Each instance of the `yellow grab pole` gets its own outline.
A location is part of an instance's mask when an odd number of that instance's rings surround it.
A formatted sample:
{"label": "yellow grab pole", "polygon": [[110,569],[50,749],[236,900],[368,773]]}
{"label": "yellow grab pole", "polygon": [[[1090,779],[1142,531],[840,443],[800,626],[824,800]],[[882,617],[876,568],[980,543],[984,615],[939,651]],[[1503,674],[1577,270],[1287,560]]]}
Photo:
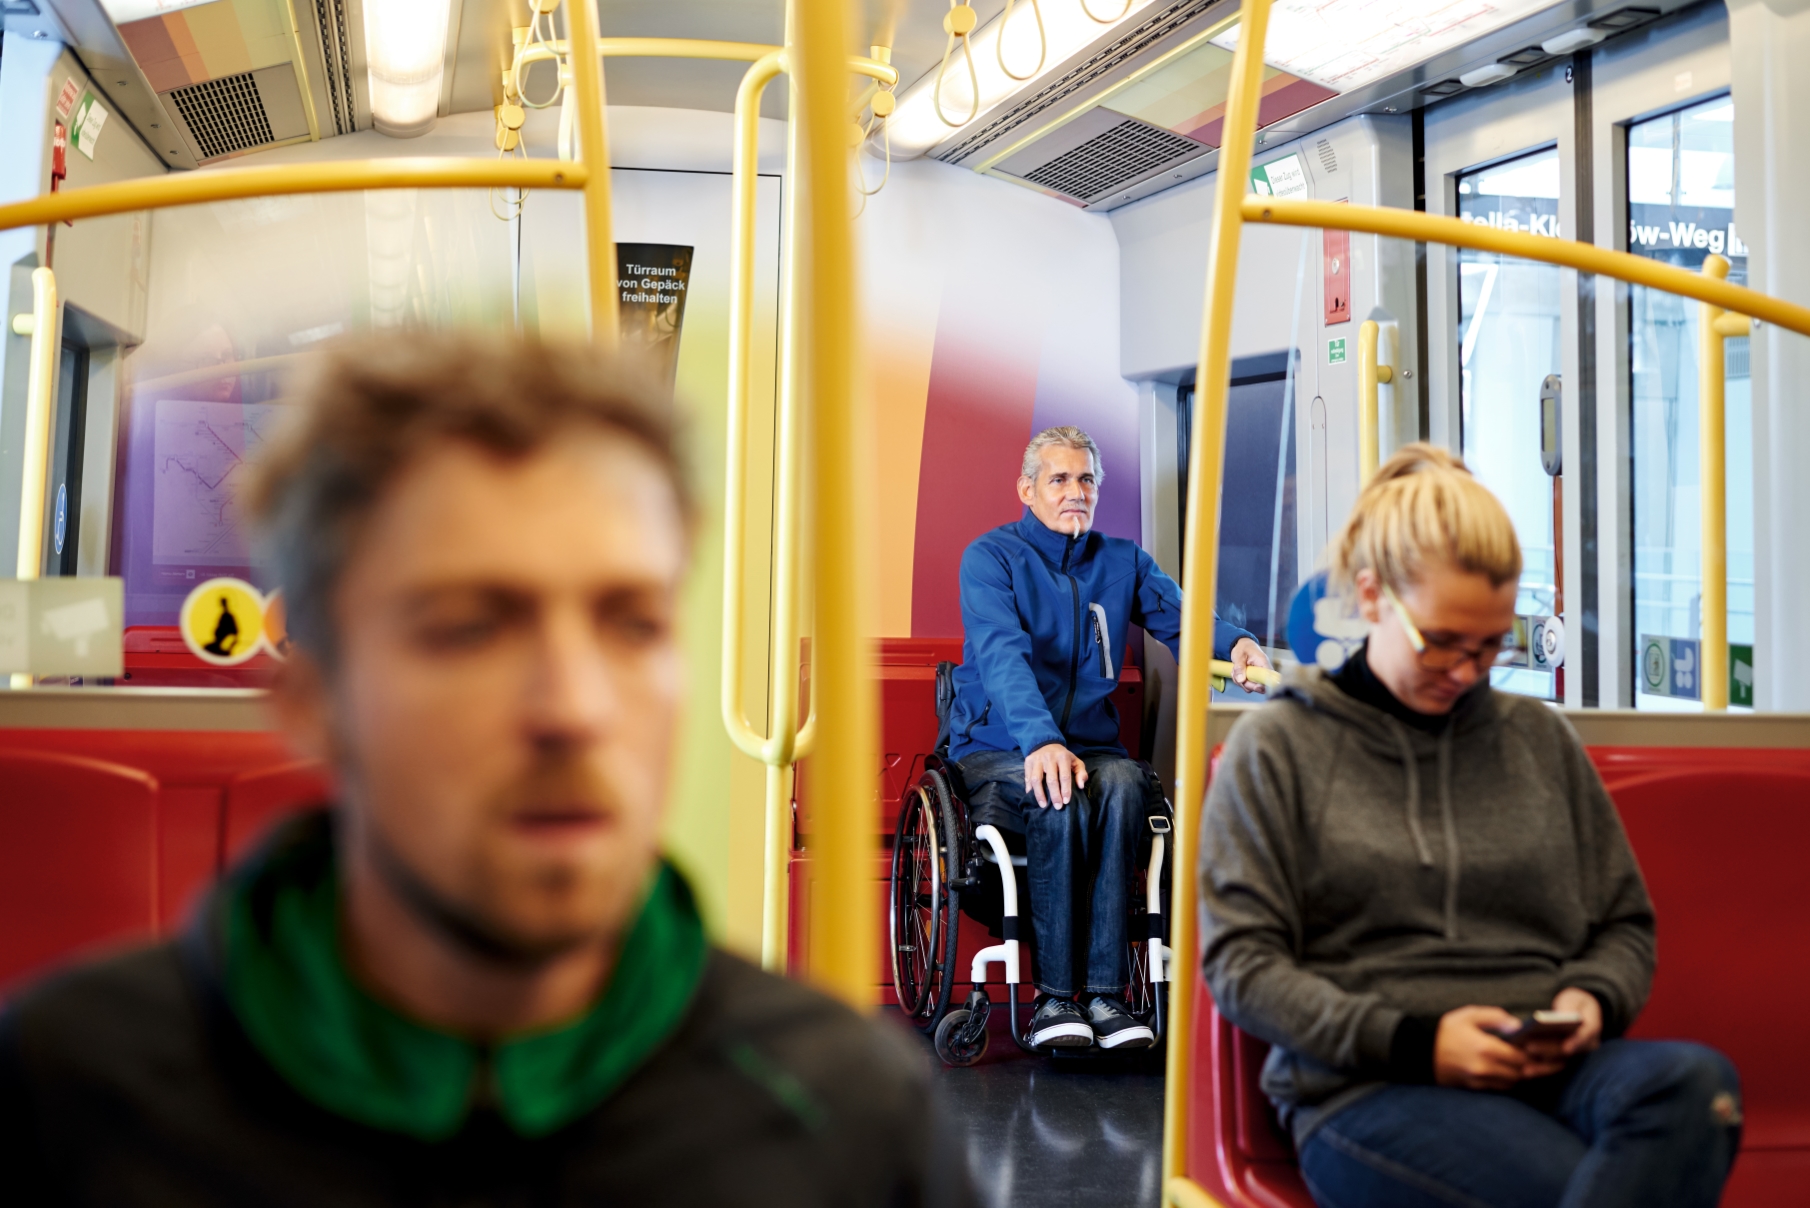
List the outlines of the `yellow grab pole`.
{"label": "yellow grab pole", "polygon": [[793,0],[787,54],[796,88],[792,122],[800,124],[796,187],[800,209],[798,230],[806,236],[793,283],[801,329],[798,383],[810,433],[807,460],[813,470],[808,507],[816,585],[812,691],[820,738],[813,756],[813,862],[817,881],[811,898],[812,979],[860,1010],[871,1009],[874,995],[877,900],[873,869],[878,705],[869,663],[874,459],[866,413],[856,400],[853,238],[849,200],[847,118],[846,0]]}
{"label": "yellow grab pole", "polygon": [[[618,274],[613,236],[606,105],[601,60],[597,55],[571,55],[573,99],[577,107],[578,142],[581,159],[589,171],[584,188],[585,232],[592,338],[607,348],[614,348],[618,340]],[[581,45],[593,45],[598,38],[598,20],[593,0],[571,0],[567,5],[568,31],[572,40]]]}
{"label": "yellow grab pole", "polygon": [[[23,451],[21,496],[16,561],[16,579],[33,580],[39,577],[43,554],[44,509],[57,372],[60,349],[60,311],[54,272],[46,266],[32,270],[33,312],[13,317],[13,333],[30,337],[26,424]],[[29,688],[33,680],[29,673],[14,673],[9,680],[12,688]]]}
{"label": "yellow grab pole", "polygon": [[764,740],[754,730],[743,711],[745,619],[747,410],[751,370],[757,189],[759,101],[765,86],[781,72],[781,55],[775,51],[745,73],[737,96],[734,158],[727,417],[727,452],[725,472],[724,585],[725,598],[720,708],[727,731],[739,749],[752,758],[763,759]]}
{"label": "yellow grab pole", "polygon": [[13,333],[31,336],[16,568],[16,578],[26,580],[39,578],[43,554],[44,512],[56,378],[60,350],[58,297],[55,276],[50,268],[40,267],[32,271],[33,313],[13,319]]}
{"label": "yellow grab pole", "polygon": [[106,215],[242,198],[400,188],[473,188],[576,189],[584,187],[590,175],[584,166],[563,161],[440,157],[415,157],[182,172],[73,189],[0,206],[0,230],[42,225]]}
{"label": "yellow grab pole", "polygon": [[1455,218],[1393,208],[1253,195],[1243,198],[1242,213],[1247,222],[1354,231],[1423,242],[1478,249],[1568,267],[1702,301],[1810,336],[1810,308],[1708,276],[1642,257],[1571,240],[1488,227]]}
{"label": "yellow grab pole", "polygon": [[1393,381],[1392,366],[1379,364],[1378,353],[1380,326],[1376,321],[1366,320],[1360,325],[1358,343],[1360,406],[1359,429],[1360,486],[1368,482],[1378,469],[1380,453],[1379,384]]}
{"label": "yellow grab pole", "polygon": [[[1701,559],[1700,644],[1701,703],[1706,711],[1728,708],[1727,576],[1725,378],[1725,337],[1718,328],[1725,311],[1708,301],[1700,302],[1699,363]],[[1702,265],[1703,275],[1724,281],[1731,263],[1721,255],[1709,254]]]}
{"label": "yellow grab pole", "polygon": [[1163,1138],[1163,1184],[1184,1173],[1194,1016],[1200,976],[1196,912],[1199,832],[1207,769],[1207,736],[1220,501],[1230,368],[1229,347],[1245,195],[1263,74],[1262,55],[1271,0],[1243,0],[1220,151],[1210,239],[1189,469],[1178,719],[1174,876],[1171,912],[1172,951]]}

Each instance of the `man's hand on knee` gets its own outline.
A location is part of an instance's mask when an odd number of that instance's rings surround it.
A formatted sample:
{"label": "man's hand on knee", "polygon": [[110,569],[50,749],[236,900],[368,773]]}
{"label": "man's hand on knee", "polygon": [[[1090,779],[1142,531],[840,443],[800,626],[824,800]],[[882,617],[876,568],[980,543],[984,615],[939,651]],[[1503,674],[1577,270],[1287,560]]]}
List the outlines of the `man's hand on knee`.
{"label": "man's hand on knee", "polygon": [[1253,667],[1271,669],[1271,664],[1259,644],[1247,637],[1239,639],[1233,646],[1229,656],[1234,668],[1233,680],[1248,693],[1262,693],[1266,690],[1263,686],[1249,680],[1247,669]]}
{"label": "man's hand on knee", "polygon": [[1034,795],[1040,807],[1047,808],[1053,805],[1059,810],[1069,803],[1075,789],[1086,786],[1088,775],[1084,762],[1060,743],[1050,743],[1032,752],[1025,760],[1025,789]]}

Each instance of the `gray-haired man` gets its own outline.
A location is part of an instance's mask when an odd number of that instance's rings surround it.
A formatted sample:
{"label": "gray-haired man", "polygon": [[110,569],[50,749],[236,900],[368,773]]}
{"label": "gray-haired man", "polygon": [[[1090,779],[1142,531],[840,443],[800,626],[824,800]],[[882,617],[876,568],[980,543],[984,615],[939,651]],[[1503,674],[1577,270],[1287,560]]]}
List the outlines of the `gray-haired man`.
{"label": "gray-haired man", "polygon": [[[1179,588],[1136,543],[1091,531],[1104,472],[1096,443],[1080,428],[1064,425],[1039,432],[1027,447],[1016,489],[1027,514],[976,539],[963,554],[960,579],[965,638],[950,720],[950,757],[960,765],[975,818],[1025,835],[1038,1002],[1031,1023],[1032,1044],[1065,1047],[1137,1048],[1153,1044],[1153,1032],[1125,1007],[1128,893],[1140,828],[1147,824],[1146,777],[1118,740],[1119,718],[1110,701],[1131,623],[1139,625],[1179,654],[1182,597]],[[1216,624],[1215,653],[1234,662],[1236,682],[1250,691],[1245,669],[1270,665],[1252,634],[1221,621]]]}

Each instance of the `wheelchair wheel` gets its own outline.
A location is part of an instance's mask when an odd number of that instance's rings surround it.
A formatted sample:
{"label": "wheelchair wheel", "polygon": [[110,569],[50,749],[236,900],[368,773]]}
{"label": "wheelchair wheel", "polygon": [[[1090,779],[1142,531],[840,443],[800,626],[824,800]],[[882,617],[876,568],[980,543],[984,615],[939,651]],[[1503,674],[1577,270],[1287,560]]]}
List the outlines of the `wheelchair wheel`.
{"label": "wheelchair wheel", "polygon": [[938,772],[927,772],[904,794],[893,846],[890,882],[889,922],[895,995],[906,1016],[923,1032],[933,1032],[947,1011],[955,979],[959,892],[951,887],[952,874],[959,877],[960,843],[954,809]]}
{"label": "wheelchair wheel", "polygon": [[984,1055],[988,1046],[988,1035],[983,1017],[978,1028],[969,1027],[973,1013],[966,1007],[958,1007],[946,1014],[935,1029],[934,1046],[939,1057],[948,1065],[962,1067],[972,1065]]}

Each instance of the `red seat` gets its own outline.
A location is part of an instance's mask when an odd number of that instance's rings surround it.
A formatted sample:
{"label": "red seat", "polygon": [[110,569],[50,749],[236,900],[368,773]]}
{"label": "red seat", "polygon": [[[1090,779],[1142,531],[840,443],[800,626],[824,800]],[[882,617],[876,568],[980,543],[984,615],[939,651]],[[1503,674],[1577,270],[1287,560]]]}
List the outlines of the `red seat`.
{"label": "red seat", "polygon": [[0,899],[0,987],[7,986],[64,958],[98,946],[152,938],[157,928],[157,833],[158,781],[140,770],[72,755],[0,751]]}
{"label": "red seat", "polygon": [[[1810,1045],[1795,1043],[1804,1002],[1810,1001],[1810,969],[1797,957],[1810,930],[1810,899],[1801,890],[1801,854],[1810,847],[1810,776],[1795,755],[1769,761],[1767,751],[1704,752],[1702,760],[1671,759],[1666,770],[1635,776],[1618,767],[1609,778],[1612,794],[1648,883],[1659,921],[1660,956],[1651,997],[1632,1032],[1635,1037],[1689,1039],[1713,1046],[1731,1057],[1742,1074],[1746,1120],[1742,1151],[1723,1199],[1724,1208],[1758,1208],[1801,1203],[1810,1168]],[[1266,1046],[1220,1017],[1202,988],[1196,1046],[1195,1134],[1190,1163],[1192,1176],[1229,1204],[1270,1208],[1312,1208],[1294,1161],[1291,1147],[1258,1083]]]}
{"label": "red seat", "polygon": [[251,849],[269,828],[285,816],[332,801],[335,791],[328,769],[318,761],[304,760],[237,775],[227,783],[225,793],[222,867],[228,866]]}

